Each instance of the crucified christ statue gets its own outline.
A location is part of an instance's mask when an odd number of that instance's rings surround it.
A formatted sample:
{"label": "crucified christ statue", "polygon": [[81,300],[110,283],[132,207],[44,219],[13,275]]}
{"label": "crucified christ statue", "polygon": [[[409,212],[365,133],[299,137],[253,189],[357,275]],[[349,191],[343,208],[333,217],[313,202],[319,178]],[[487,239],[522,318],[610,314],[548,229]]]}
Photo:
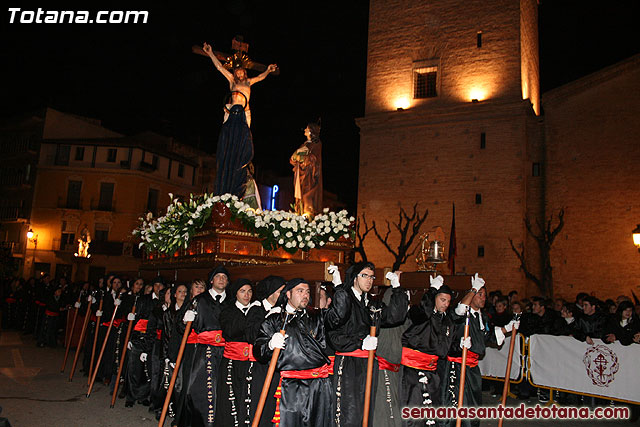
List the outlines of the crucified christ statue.
{"label": "crucified christ statue", "polygon": [[249,102],[251,91],[251,85],[263,80],[271,73],[277,71],[277,64],[270,64],[264,72],[254,77],[249,78],[245,69],[241,67],[237,67],[231,72],[222,64],[213,51],[211,46],[206,41],[203,45],[203,50],[211,59],[215,67],[229,82],[231,93],[231,99],[225,110],[224,123],[228,118],[229,114],[228,110],[234,105],[239,105],[244,106],[244,110],[247,124],[250,128],[251,116]]}

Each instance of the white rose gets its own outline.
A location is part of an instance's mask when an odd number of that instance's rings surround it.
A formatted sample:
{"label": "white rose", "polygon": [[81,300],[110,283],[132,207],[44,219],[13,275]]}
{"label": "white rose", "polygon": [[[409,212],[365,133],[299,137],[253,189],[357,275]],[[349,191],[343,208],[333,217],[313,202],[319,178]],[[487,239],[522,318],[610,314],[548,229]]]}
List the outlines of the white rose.
{"label": "white rose", "polygon": [[320,246],[324,246],[325,242],[324,241],[320,241],[319,244]]}
{"label": "white rose", "polygon": [[302,236],[300,235],[298,235],[296,236],[298,241],[302,241]]}
{"label": "white rose", "polygon": [[325,234],[326,233],[329,233],[331,230],[332,229],[328,226],[327,225],[324,229]]}
{"label": "white rose", "polygon": [[278,244],[282,245],[283,243],[284,245],[284,239],[279,239],[278,242]]}
{"label": "white rose", "polygon": [[293,235],[293,233],[289,231],[289,233],[288,231],[285,235],[287,238],[291,238]]}
{"label": "white rose", "polygon": [[329,212],[329,208],[327,207],[328,208],[324,208],[323,211],[325,213]]}
{"label": "white rose", "polygon": [[291,247],[295,247],[297,246],[297,242],[296,241],[292,241],[291,243]]}
{"label": "white rose", "polygon": [[287,242],[285,245],[286,248],[290,248],[292,247],[292,243],[291,242]]}
{"label": "white rose", "polygon": [[311,237],[310,235],[306,235],[305,238],[306,241],[308,241],[312,238]]}
{"label": "white rose", "polygon": [[331,237],[330,235],[329,240],[331,242],[335,241],[335,239],[332,235]]}
{"label": "white rose", "polygon": [[312,241],[311,240],[308,244],[308,245],[310,248],[314,248],[315,247],[315,243]]}
{"label": "white rose", "polygon": [[274,230],[273,232],[273,236],[276,237],[277,237],[281,234],[280,233],[278,230]]}

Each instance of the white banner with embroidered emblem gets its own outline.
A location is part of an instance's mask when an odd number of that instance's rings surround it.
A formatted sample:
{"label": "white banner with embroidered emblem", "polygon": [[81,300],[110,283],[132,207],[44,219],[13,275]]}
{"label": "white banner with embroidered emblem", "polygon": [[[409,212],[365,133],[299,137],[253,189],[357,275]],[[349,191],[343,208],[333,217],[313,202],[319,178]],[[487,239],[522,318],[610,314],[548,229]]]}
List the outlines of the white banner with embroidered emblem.
{"label": "white banner with embroidered emblem", "polygon": [[529,346],[530,373],[532,382],[537,385],[631,401],[640,403],[640,371],[637,364],[640,359],[640,345],[634,344],[623,346],[617,341],[612,344],[604,344],[600,339],[593,339],[593,346],[577,340],[572,337],[544,335],[534,335],[530,337]]}
{"label": "white banner with embroidered emblem", "polygon": [[[479,361],[480,372],[484,376],[504,379],[505,375],[510,344],[511,334],[508,333],[504,343],[499,349],[487,347],[484,358]],[[511,380],[517,380],[521,375],[521,358],[522,340],[523,338],[521,334],[517,334],[514,349],[512,365],[510,375]]]}

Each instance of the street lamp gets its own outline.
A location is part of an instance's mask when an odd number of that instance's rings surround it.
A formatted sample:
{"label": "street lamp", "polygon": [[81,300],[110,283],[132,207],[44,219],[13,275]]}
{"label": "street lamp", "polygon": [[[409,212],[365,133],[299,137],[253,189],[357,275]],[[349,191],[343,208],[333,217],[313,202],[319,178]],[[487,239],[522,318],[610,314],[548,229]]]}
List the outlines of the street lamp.
{"label": "street lamp", "polygon": [[27,233],[27,237],[29,241],[31,241],[34,245],[33,253],[32,258],[32,265],[33,275],[35,275],[35,257],[37,248],[38,236],[38,235],[34,233],[32,229],[30,228]]}
{"label": "street lamp", "polygon": [[640,253],[640,224],[638,224],[636,228],[632,231],[634,245],[638,248],[638,249]]}

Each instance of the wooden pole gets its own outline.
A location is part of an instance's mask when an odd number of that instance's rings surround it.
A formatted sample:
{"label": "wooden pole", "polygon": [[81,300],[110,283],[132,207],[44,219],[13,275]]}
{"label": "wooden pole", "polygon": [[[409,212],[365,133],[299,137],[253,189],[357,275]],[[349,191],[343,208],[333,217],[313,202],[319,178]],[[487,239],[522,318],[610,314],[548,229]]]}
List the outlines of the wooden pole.
{"label": "wooden pole", "polygon": [[86,312],[85,313],[85,317],[79,340],[77,349],[75,353],[74,359],[68,381],[71,382],[73,378],[75,371],[80,352],[80,350],[84,344],[86,336],[86,331],[88,323],[90,319],[91,313],[91,302],[92,296],[89,296],[89,299]]}
{"label": "wooden pole", "polygon": [[162,410],[158,425],[159,427],[163,427],[168,410],[178,373],[183,356],[187,340],[191,330],[192,321],[186,322],[186,324],[181,343],[172,375],[165,399]]}
{"label": "wooden pole", "polygon": [[[101,317],[102,315],[96,317],[96,322],[94,332],[93,343],[91,357],[89,367],[89,372],[87,385],[89,385],[93,374],[93,369],[95,357],[95,352],[97,343],[97,339],[99,331]],[[102,311],[104,299],[105,297],[104,292],[101,297],[100,304],[99,302],[98,312]]]}
{"label": "wooden pole", "polygon": [[[507,361],[507,365],[506,370],[502,396],[501,404],[504,408],[506,405],[507,396],[509,392],[510,380],[510,375],[512,363],[512,359],[514,351],[517,329],[513,328],[511,332],[511,339]],[[501,416],[498,422],[498,427],[502,427],[503,423],[503,417]]]}
{"label": "wooden pole", "polygon": [[98,369],[100,365],[112,327],[119,305],[117,305],[114,309],[105,337],[104,341],[95,366],[93,370],[93,374],[90,382],[86,397],[89,398],[96,378]]}
{"label": "wooden pole", "polygon": [[[370,407],[371,391],[373,375],[373,370],[375,355],[375,350],[369,350],[367,367],[367,371],[365,389],[363,420],[362,425],[363,427],[367,427],[369,418]],[[374,337],[376,336],[376,326],[371,326],[369,336]]]}
{"label": "wooden pole", "polygon": [[[462,352],[462,359],[461,364],[460,379],[458,401],[458,411],[463,407],[464,397],[465,380],[466,374],[466,365],[467,353],[468,349],[463,345]],[[468,308],[467,310],[464,333],[465,342],[469,335],[469,325],[470,313]],[[456,427],[461,427],[462,419],[458,416],[456,420]]]}
{"label": "wooden pole", "polygon": [[[80,308],[78,306],[75,310],[71,326],[70,333],[68,337],[63,363],[59,372],[63,373],[65,369],[73,337],[74,330],[77,318],[78,313]],[[82,296],[82,292],[80,292],[77,302],[79,304],[81,301]],[[76,350],[77,353],[79,351],[79,347]]]}
{"label": "wooden pole", "polygon": [[[129,320],[129,322],[123,347],[120,358],[120,362],[118,368],[117,376],[111,401],[110,408],[114,407],[117,396],[118,389],[121,376],[124,364],[126,353],[128,349],[128,343],[130,338],[131,332],[133,325],[134,320]],[[136,304],[134,303],[131,313],[135,315],[136,309]],[[137,295],[136,300],[137,302]]]}
{"label": "wooden pole", "polygon": [[[257,427],[259,424],[269,390],[272,379],[274,374],[277,362],[281,349],[279,348],[275,348],[271,358],[266,376],[256,410],[256,412],[252,421],[252,427]],[[282,328],[279,332],[285,336],[286,330],[286,325],[289,317],[289,313],[287,311],[284,324]]]}

